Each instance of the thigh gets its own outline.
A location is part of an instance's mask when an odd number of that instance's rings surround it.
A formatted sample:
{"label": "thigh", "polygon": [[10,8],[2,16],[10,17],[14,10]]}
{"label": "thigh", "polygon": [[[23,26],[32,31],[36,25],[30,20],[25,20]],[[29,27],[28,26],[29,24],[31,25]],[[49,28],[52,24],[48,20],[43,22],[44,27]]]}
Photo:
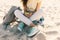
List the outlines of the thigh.
{"label": "thigh", "polygon": [[11,14],[7,14],[4,19],[3,22],[3,23],[7,23],[7,24],[12,22],[15,18],[14,14],[13,13]]}

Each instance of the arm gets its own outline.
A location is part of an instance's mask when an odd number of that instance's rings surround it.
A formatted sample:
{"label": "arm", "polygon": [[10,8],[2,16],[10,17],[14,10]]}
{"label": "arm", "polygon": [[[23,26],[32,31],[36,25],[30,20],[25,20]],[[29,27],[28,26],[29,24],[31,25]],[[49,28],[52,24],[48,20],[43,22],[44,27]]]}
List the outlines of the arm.
{"label": "arm", "polygon": [[[39,2],[38,4],[37,2],[36,11],[35,12],[39,10],[40,8],[40,6],[41,2]],[[30,26],[34,27],[35,25],[33,22],[29,24],[31,25]],[[31,14],[27,15],[29,14],[25,15],[28,17],[31,17],[33,15]]]}
{"label": "arm", "polygon": [[[35,12],[39,10],[41,6],[40,7],[41,3],[42,2],[38,2],[36,7]],[[32,23],[29,25],[34,26],[36,25]],[[32,16],[31,14],[30,17]]]}
{"label": "arm", "polygon": [[38,11],[40,9],[41,5],[41,2],[42,1],[38,2],[35,10]]}
{"label": "arm", "polygon": [[[39,10],[41,6],[41,2],[42,1],[38,2],[36,7],[35,12]],[[36,26],[32,23],[29,25],[34,26]]]}

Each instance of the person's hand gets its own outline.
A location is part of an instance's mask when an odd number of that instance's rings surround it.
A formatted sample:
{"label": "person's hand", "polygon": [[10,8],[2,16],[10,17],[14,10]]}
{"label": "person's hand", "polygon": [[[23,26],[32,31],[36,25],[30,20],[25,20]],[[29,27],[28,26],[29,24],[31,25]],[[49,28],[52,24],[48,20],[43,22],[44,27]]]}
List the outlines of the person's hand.
{"label": "person's hand", "polygon": [[30,26],[33,26],[31,27],[37,26],[35,24],[31,23]]}

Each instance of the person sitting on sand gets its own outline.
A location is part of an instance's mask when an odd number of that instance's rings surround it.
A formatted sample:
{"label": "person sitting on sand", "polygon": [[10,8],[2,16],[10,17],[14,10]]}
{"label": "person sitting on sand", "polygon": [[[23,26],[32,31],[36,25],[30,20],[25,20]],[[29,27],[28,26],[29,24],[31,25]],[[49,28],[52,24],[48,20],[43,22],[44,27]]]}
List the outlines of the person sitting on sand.
{"label": "person sitting on sand", "polygon": [[[31,37],[32,36],[39,32],[39,31],[36,24],[33,22],[36,21],[34,22],[38,21],[41,17],[40,4],[41,6],[41,0],[21,0],[20,3],[22,3],[23,7],[23,11],[24,11],[23,13],[22,11],[17,9],[17,11],[16,9],[14,13],[17,18],[20,19],[21,22],[20,22],[18,26],[18,30],[22,31],[24,29],[25,25],[29,26],[31,28],[27,31],[29,32],[25,32],[27,33],[27,36]],[[38,23],[39,22],[37,22],[37,23]]]}

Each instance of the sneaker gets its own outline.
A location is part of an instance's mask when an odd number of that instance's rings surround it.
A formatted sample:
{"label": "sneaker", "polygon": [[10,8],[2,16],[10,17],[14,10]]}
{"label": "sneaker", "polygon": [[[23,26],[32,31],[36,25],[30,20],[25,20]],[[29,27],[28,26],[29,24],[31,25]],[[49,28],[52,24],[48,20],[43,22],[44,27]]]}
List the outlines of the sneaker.
{"label": "sneaker", "polygon": [[23,22],[20,22],[19,26],[18,24],[18,30],[21,31],[22,31],[24,27],[24,23]]}
{"label": "sneaker", "polygon": [[37,28],[38,27],[31,27],[27,32],[27,36],[30,37],[31,37],[37,34],[39,31]]}

